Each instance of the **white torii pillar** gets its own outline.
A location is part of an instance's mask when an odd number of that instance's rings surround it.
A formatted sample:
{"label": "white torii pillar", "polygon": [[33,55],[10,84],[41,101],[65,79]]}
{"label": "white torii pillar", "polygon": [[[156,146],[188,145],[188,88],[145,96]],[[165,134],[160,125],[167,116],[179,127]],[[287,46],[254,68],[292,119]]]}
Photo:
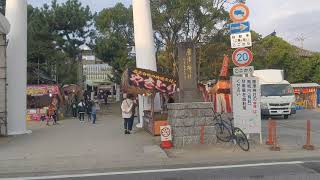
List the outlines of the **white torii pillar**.
{"label": "white torii pillar", "polygon": [[7,80],[8,84],[7,95],[7,110],[8,114],[7,118],[8,124],[8,135],[15,135],[28,133],[26,126],[26,96],[27,74],[27,0],[6,0],[6,16],[8,20],[11,25],[11,30],[8,36],[9,43],[7,49]]}
{"label": "white torii pillar", "polygon": [[[132,2],[133,8],[134,30],[135,43],[136,59],[136,64],[138,68],[148,69],[153,71],[157,71],[157,67],[155,53],[155,47],[153,33],[151,14],[150,5],[150,0],[133,0]],[[150,109],[150,98],[139,96],[139,116],[140,122],[136,127],[143,127],[143,111],[146,109]],[[160,97],[156,95],[155,104],[155,109],[160,109]]]}

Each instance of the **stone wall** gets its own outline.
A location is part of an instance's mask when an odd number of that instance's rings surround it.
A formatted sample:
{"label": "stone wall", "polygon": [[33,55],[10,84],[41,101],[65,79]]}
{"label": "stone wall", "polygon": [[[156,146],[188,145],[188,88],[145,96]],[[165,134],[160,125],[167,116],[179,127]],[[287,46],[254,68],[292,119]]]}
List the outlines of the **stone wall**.
{"label": "stone wall", "polygon": [[168,104],[168,121],[172,128],[173,143],[174,147],[179,148],[183,147],[187,145],[197,145],[201,144],[201,128],[204,127],[204,144],[216,144],[216,138],[214,124],[215,122],[213,118],[212,103],[198,102],[194,102],[192,103],[178,103]]}

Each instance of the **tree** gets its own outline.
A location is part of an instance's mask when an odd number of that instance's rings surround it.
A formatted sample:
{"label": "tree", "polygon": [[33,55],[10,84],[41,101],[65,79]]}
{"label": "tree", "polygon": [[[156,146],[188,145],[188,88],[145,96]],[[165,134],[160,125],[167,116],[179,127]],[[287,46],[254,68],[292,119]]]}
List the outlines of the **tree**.
{"label": "tree", "polygon": [[258,69],[267,69],[271,68],[278,69],[283,69],[285,73],[286,77],[291,83],[302,82],[310,82],[320,80],[319,77],[320,57],[318,54],[314,55],[310,58],[302,57],[298,54],[297,48],[280,38],[275,36],[268,36],[255,43],[252,49],[254,56],[254,60],[253,65]]}
{"label": "tree", "polygon": [[135,65],[134,57],[130,55],[130,51],[131,52],[134,45],[133,29],[133,25],[132,6],[126,8],[123,4],[119,3],[114,6],[115,7],[103,9],[98,15],[95,19],[97,28],[99,32],[99,35],[96,40],[95,52],[98,58],[102,59],[105,62],[112,66],[114,71],[114,77],[112,80],[117,83],[120,83],[120,78],[122,74],[126,68],[131,67]]}
{"label": "tree", "polygon": [[312,58],[311,59],[311,60],[313,63],[311,74],[311,82],[314,82],[319,83],[320,81],[320,53],[315,53],[317,54],[314,54]]}
{"label": "tree", "polygon": [[[84,8],[78,0],[69,0],[59,5],[56,0],[52,0],[51,5],[46,4],[40,8],[34,8],[29,5],[28,8],[28,68],[38,68],[38,62],[40,65],[40,69],[44,71],[52,77],[56,78],[60,84],[71,83],[77,83],[77,60],[80,53],[79,46],[91,40],[94,31],[92,27],[92,21],[93,15],[88,6]],[[32,77],[28,79],[32,82]]]}
{"label": "tree", "polygon": [[[34,8],[30,5],[28,7],[28,52],[27,56],[28,60],[28,72],[32,72],[36,70],[42,70],[47,74],[52,77],[55,75],[54,70],[56,69],[55,65],[57,61],[61,59],[57,57],[59,50],[55,49],[54,43],[55,37],[48,21],[48,15],[44,9]],[[29,73],[28,82],[31,83],[37,82],[37,77],[33,77]]]}
{"label": "tree", "polygon": [[[192,0],[178,0],[162,1],[152,0],[151,4],[153,23],[153,27],[156,32],[155,34],[158,44],[165,48],[166,56],[167,60],[171,65],[170,69],[177,67],[177,43],[183,41],[191,41],[197,44],[207,42],[218,33],[221,29],[225,28],[225,25],[228,20],[228,15],[223,6],[227,1],[221,0],[212,1],[210,0],[200,0],[196,1]],[[177,70],[176,68],[173,72]]]}
{"label": "tree", "polygon": [[78,0],[69,0],[61,4],[57,3],[57,0],[53,0],[51,4],[51,8],[46,9],[50,17],[49,21],[50,25],[54,31],[57,36],[56,41],[56,46],[60,49],[67,53],[74,61],[78,55],[80,51],[79,46],[84,44],[91,40],[92,41],[91,37],[93,37],[95,32],[92,28],[93,24],[93,18],[94,16],[90,10],[89,6],[83,7],[81,2]]}
{"label": "tree", "polygon": [[102,34],[102,36],[107,36],[109,37],[115,34],[120,36],[126,41],[127,45],[132,46],[130,47],[134,46],[133,27],[133,13],[132,6],[131,6],[127,8],[121,3],[117,3],[114,7],[110,8],[103,9],[98,15],[95,19],[97,28]]}
{"label": "tree", "polygon": [[0,0],[0,14],[1,12],[4,16],[5,13],[5,10],[6,0]]}

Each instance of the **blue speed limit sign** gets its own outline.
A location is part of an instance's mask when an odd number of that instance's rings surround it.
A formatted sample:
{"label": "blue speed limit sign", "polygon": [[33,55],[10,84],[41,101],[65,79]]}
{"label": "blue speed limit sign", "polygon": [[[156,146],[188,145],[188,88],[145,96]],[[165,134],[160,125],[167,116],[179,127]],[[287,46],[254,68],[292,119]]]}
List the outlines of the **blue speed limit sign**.
{"label": "blue speed limit sign", "polygon": [[235,65],[239,67],[244,67],[250,65],[253,59],[253,55],[251,51],[249,49],[245,48],[240,48],[236,50],[235,50],[232,56],[232,60]]}

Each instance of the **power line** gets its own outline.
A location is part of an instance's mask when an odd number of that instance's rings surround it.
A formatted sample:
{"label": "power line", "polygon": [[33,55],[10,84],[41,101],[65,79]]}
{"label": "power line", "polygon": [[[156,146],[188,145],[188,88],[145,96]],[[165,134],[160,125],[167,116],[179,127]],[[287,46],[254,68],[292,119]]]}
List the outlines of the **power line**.
{"label": "power line", "polygon": [[302,34],[300,34],[295,40],[299,42],[300,42],[301,47],[299,48],[303,49],[304,47],[304,42],[307,38]]}

